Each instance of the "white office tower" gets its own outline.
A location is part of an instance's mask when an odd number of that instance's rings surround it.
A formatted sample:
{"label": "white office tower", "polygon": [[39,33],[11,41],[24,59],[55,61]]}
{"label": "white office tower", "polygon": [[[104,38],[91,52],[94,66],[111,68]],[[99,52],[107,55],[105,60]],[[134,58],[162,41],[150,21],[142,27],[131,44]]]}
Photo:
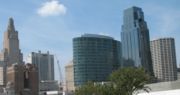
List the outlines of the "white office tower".
{"label": "white office tower", "polygon": [[151,51],[153,64],[153,68],[155,76],[156,77],[157,77],[159,81],[172,81],[177,80],[177,72],[176,57],[175,46],[175,42],[173,38],[161,38],[159,39],[158,39],[151,41]]}

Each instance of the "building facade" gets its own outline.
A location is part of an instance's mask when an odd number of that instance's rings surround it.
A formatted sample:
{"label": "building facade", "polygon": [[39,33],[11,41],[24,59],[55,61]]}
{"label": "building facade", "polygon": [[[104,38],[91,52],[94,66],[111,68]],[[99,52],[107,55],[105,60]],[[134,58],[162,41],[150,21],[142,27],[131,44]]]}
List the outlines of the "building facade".
{"label": "building facade", "polygon": [[151,55],[150,50],[150,43],[149,32],[146,21],[144,19],[144,14],[141,8],[136,7],[133,7],[126,9],[124,12],[123,22],[121,35],[122,47],[122,55],[123,65],[124,67],[128,66],[135,67],[142,67],[151,75],[153,75],[153,71]]}
{"label": "building facade", "polygon": [[8,67],[12,65],[13,64],[22,64],[23,62],[23,56],[19,47],[18,31],[15,30],[14,22],[12,18],[9,18],[8,26],[6,32],[4,32],[3,48],[1,52],[0,53],[0,58],[1,66],[3,66],[3,83],[4,81],[3,85],[5,86],[7,82],[6,83],[6,79],[7,73],[6,75],[7,67]]}
{"label": "building facade", "polygon": [[6,63],[8,67],[9,66],[16,63],[21,64],[23,63],[23,57],[20,49],[19,46],[18,31],[16,31],[14,26],[14,22],[12,18],[10,18],[9,21],[7,30],[8,31],[4,32],[4,34],[3,49],[0,55],[1,58],[0,59],[4,61],[5,65]]}
{"label": "building facade", "polygon": [[118,69],[120,66],[121,57],[120,46],[120,42],[115,40],[112,38],[107,36],[92,34],[86,34],[79,37],[77,37],[73,39],[73,56],[74,72],[74,76],[75,86],[83,85],[84,84],[89,81],[98,82],[107,81],[108,76],[110,75],[112,71]]}
{"label": "building facade", "polygon": [[180,68],[177,68],[177,79],[180,80]]}
{"label": "building facade", "polygon": [[39,73],[39,80],[42,81],[50,80],[54,80],[54,55],[51,55],[49,52],[45,53],[41,53],[41,51],[37,52],[39,53],[33,52],[30,54],[29,54],[27,59],[28,63],[34,64],[38,67]]}
{"label": "building facade", "polygon": [[74,70],[73,61],[70,62],[70,63],[65,66],[65,72],[66,86],[66,92],[71,92],[75,91],[74,80]]}
{"label": "building facade", "polygon": [[39,95],[47,95],[45,93],[53,91],[59,91],[59,86],[58,81],[52,80],[54,81],[41,81],[39,84]]}
{"label": "building facade", "polygon": [[4,86],[4,67],[2,63],[0,61],[0,87],[3,86]]}
{"label": "building facade", "polygon": [[38,90],[39,92],[38,86],[39,88],[38,84],[39,86],[38,77],[38,71],[36,66],[31,64],[25,64],[27,65],[21,64],[14,64],[10,66],[7,69],[7,88],[8,88],[12,90],[10,90],[7,89],[7,93],[9,91],[13,92],[11,91],[13,90],[14,94],[15,95],[38,95]]}
{"label": "building facade", "polygon": [[175,42],[173,38],[162,38],[155,40],[151,41],[151,50],[153,62],[153,68],[155,76],[156,77],[157,77],[159,81],[172,81],[177,80],[177,72],[176,57]]}

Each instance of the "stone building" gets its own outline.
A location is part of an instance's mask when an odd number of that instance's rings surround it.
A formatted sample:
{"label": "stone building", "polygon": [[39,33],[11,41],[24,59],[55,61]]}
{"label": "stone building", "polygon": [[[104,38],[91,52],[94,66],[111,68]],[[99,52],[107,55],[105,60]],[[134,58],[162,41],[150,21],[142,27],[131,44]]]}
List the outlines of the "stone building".
{"label": "stone building", "polygon": [[19,46],[18,31],[16,31],[14,26],[14,22],[12,18],[10,18],[8,24],[8,26],[6,32],[4,32],[4,38],[3,45],[3,49],[0,55],[0,59],[4,61],[6,61],[4,62],[8,65],[6,66],[10,66],[12,64],[16,63],[20,64],[18,63],[23,63],[23,57],[20,49]]}
{"label": "stone building", "polygon": [[4,86],[4,71],[3,62],[2,64],[0,60],[0,87]]}
{"label": "stone building", "polygon": [[74,80],[74,70],[73,61],[70,62],[70,63],[65,66],[65,72],[66,86],[66,90],[67,92],[71,92],[75,91]]}
{"label": "stone building", "polygon": [[6,85],[7,81],[6,83],[6,75],[7,67],[13,65],[11,64],[19,63],[17,64],[22,64],[23,62],[23,56],[19,47],[18,31],[16,31],[14,26],[14,22],[12,18],[10,18],[8,24],[8,26],[6,32],[4,32],[3,48],[1,52],[0,53],[0,60],[2,64],[1,64],[3,67],[3,80],[4,78],[3,82],[5,82],[2,84]]}
{"label": "stone building", "polygon": [[38,83],[39,85],[38,78],[38,71],[36,67],[34,66],[36,65],[29,64],[23,65],[25,64],[13,64],[13,65],[7,68],[7,83],[9,84],[9,88],[15,89],[14,90],[15,95],[38,95]]}

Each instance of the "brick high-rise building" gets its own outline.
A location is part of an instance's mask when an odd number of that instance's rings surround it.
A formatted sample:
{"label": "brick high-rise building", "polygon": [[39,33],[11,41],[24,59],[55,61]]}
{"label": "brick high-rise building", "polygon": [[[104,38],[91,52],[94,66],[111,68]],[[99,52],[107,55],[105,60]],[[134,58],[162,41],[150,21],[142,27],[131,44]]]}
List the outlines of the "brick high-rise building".
{"label": "brick high-rise building", "polygon": [[39,85],[38,75],[38,71],[36,66],[31,64],[25,64],[27,65],[21,64],[13,64],[13,65],[7,68],[7,82],[8,86],[14,90],[14,94],[17,95],[38,95],[38,90],[39,92],[38,88],[39,86],[38,83]]}

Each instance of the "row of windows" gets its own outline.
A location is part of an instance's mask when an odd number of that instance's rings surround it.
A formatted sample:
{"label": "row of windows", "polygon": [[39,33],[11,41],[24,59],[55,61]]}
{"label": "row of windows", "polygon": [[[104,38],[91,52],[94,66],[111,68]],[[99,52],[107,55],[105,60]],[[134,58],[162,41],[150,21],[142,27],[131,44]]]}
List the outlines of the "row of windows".
{"label": "row of windows", "polygon": [[90,76],[80,76],[74,77],[75,82],[76,81],[85,80],[92,80],[103,79],[104,80],[108,78],[108,75],[96,75],[92,76],[88,75]]}
{"label": "row of windows", "polygon": [[78,37],[80,38],[76,38],[72,41],[75,42],[81,42],[85,41],[89,42],[87,41],[92,42],[90,41],[94,42],[100,42],[98,41],[106,42],[110,42],[115,41],[113,39],[99,38],[94,38],[82,37]]}
{"label": "row of windows", "polygon": [[92,80],[107,80],[108,76],[106,75],[102,76],[85,76],[83,77],[79,76],[74,78],[75,81],[82,81],[85,80],[83,81]]}

